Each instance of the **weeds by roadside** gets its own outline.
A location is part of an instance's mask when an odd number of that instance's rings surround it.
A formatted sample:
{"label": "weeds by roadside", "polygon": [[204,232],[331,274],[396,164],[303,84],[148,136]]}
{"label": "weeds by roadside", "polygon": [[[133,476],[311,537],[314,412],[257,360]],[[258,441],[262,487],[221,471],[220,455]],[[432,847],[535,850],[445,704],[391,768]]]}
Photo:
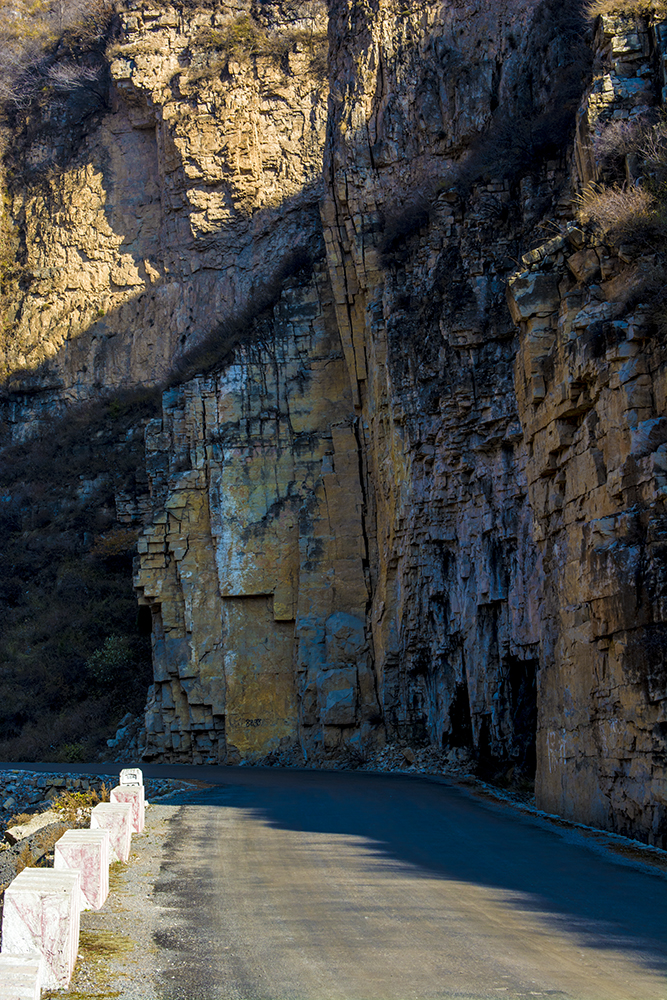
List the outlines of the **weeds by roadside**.
{"label": "weeds by roadside", "polygon": [[110,801],[110,788],[103,783],[99,792],[94,789],[87,791],[74,791],[67,789],[61,792],[59,796],[53,800],[52,808],[59,814],[63,821],[75,828],[88,828],[90,821],[90,815],[91,811],[97,803]]}

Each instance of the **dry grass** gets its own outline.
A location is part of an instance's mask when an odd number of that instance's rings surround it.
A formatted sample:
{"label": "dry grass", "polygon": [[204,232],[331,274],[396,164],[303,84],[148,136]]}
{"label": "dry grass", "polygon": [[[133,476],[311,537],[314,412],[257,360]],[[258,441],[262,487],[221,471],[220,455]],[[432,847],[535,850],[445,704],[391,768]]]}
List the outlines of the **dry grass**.
{"label": "dry grass", "polygon": [[13,815],[8,823],[8,827],[15,826],[20,826],[25,824],[29,822],[33,819],[33,814],[27,813],[18,813],[20,814]]}
{"label": "dry grass", "polygon": [[580,197],[578,216],[582,223],[593,224],[598,231],[617,246],[624,244],[639,252],[649,252],[664,249],[667,244],[667,222],[656,198],[643,188],[614,186],[602,188],[590,183]]}
{"label": "dry grass", "polygon": [[90,820],[90,812],[94,806],[101,802],[108,802],[110,797],[110,789],[103,783],[99,792],[94,789],[85,792],[79,791],[64,790],[53,802],[52,808],[60,815],[64,822],[71,824],[75,827],[86,827]]}
{"label": "dry grass", "polygon": [[589,18],[594,19],[602,15],[611,16],[623,16],[627,17],[640,16],[662,18],[667,17],[667,0],[624,0],[590,0],[585,9]]}
{"label": "dry grass", "polygon": [[641,117],[633,119],[612,120],[598,126],[593,139],[593,147],[596,159],[602,166],[617,166],[620,159],[626,155],[640,153],[647,142],[652,132],[652,123]]}

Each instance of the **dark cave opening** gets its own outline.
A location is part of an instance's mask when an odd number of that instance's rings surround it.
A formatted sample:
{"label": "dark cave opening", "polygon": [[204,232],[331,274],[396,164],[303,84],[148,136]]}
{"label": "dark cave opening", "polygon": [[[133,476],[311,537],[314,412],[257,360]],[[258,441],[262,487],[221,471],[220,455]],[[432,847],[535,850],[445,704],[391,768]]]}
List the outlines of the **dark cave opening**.
{"label": "dark cave opening", "polygon": [[472,727],[469,697],[467,683],[464,681],[456,686],[449,710],[450,724],[449,732],[443,734],[443,747],[459,748],[472,746]]}
{"label": "dark cave opening", "polygon": [[537,688],[536,680],[538,661],[534,659],[520,659],[513,657],[509,659],[507,683],[510,705],[510,714],[513,726],[512,755],[517,774],[534,781],[536,767]]}

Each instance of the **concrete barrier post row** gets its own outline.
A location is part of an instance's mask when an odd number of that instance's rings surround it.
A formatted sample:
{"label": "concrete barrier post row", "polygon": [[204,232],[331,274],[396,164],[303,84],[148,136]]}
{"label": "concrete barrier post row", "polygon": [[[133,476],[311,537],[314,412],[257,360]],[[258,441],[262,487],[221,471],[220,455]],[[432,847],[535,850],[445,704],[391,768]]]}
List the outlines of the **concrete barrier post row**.
{"label": "concrete barrier post row", "polygon": [[53,869],[24,868],[5,891],[2,925],[2,951],[0,955],[0,1000],[39,1000],[41,988],[63,988],[69,985],[78,953],[80,911],[85,908],[99,909],[107,897],[109,889],[109,863],[113,860],[128,861],[132,832],[143,832],[145,806],[142,771],[138,769],[121,770],[119,786],[112,791],[112,802],[99,804],[91,811],[90,830],[69,830],[55,844]]}
{"label": "concrete barrier post row", "polygon": [[37,953],[32,955],[10,954],[3,952],[0,956],[0,1000],[39,1000],[41,989],[41,967],[42,963],[41,954]]}
{"label": "concrete barrier post row", "polygon": [[2,927],[2,953],[32,955],[37,951],[42,954],[42,986],[46,988],[66,987],[69,983],[78,953],[81,873],[77,871],[57,871],[53,869],[25,868],[13,881],[5,892]]}

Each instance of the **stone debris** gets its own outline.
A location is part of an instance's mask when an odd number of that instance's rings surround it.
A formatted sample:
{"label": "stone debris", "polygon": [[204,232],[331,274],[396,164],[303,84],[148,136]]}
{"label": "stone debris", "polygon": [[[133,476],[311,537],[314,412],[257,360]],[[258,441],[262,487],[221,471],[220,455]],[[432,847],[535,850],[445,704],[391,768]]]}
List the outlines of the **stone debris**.
{"label": "stone debris", "polygon": [[[4,830],[13,816],[24,814],[41,813],[52,808],[54,801],[62,791],[85,792],[93,789],[99,793],[104,785],[109,792],[117,780],[117,775],[76,775],[65,773],[50,773],[16,769],[12,770],[0,770],[0,830]],[[144,778],[145,798],[150,801],[175,792],[193,787],[191,782],[168,779]],[[83,823],[88,818],[82,812],[80,819]],[[0,853],[4,847],[0,841]]]}
{"label": "stone debris", "polygon": [[13,845],[20,841],[25,839],[38,831],[51,824],[60,820],[61,816],[56,810],[48,809],[44,812],[33,815],[32,818],[23,823],[10,827],[5,830],[4,839],[8,844]]}
{"label": "stone debris", "polygon": [[[404,741],[396,743],[389,743],[380,749],[365,748],[357,743],[352,743],[342,746],[335,754],[309,753],[299,742],[286,742],[284,746],[252,762],[243,762],[245,766],[266,766],[308,768],[327,770],[349,769],[383,772],[450,776],[455,779],[468,778],[483,785],[478,776],[479,763],[470,748],[460,747],[439,751],[429,746],[410,746]],[[526,803],[535,803],[530,781],[511,780],[515,777],[506,767],[503,772],[495,775],[512,799]]]}
{"label": "stone debris", "polygon": [[12,845],[0,845],[0,895],[25,866],[38,864],[49,855],[58,839],[66,832],[70,824],[59,819],[43,827],[32,834]]}

